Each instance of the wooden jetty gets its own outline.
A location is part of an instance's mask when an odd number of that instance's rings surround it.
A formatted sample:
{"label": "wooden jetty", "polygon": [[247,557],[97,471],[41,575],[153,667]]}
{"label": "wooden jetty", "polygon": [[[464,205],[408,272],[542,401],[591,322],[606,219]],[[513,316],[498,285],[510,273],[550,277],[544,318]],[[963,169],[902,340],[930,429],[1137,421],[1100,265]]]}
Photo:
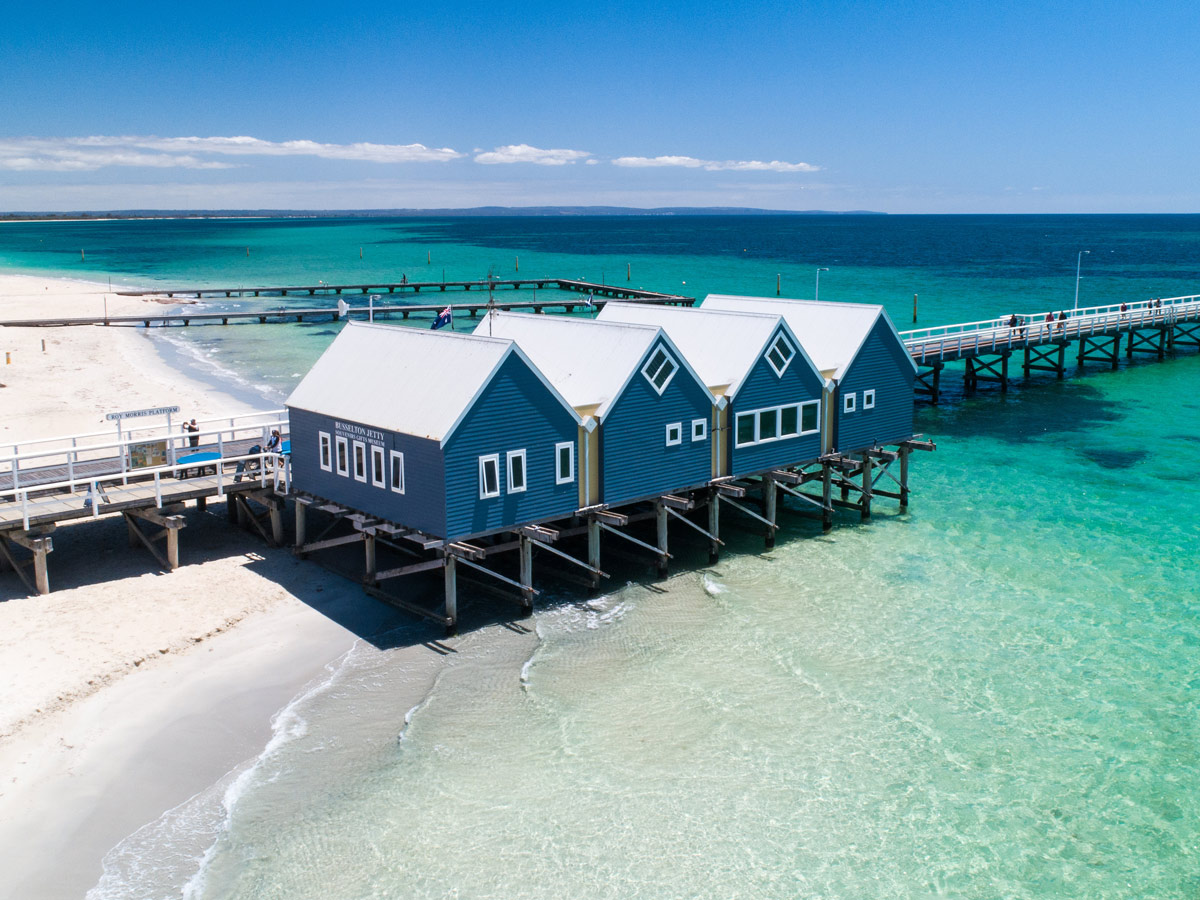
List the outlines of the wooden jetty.
{"label": "wooden jetty", "polygon": [[1076,343],[1075,361],[1079,367],[1098,362],[1116,369],[1123,351],[1125,358],[1150,355],[1160,360],[1180,347],[1200,348],[1200,294],[1064,311],[1012,314],[996,319],[903,332],[901,336],[919,370],[915,391],[936,403],[940,397],[942,372],[948,363],[964,362],[963,384],[967,393],[973,393],[982,382],[997,383],[1002,391],[1007,391],[1011,380],[1010,361],[1013,354],[1023,354],[1019,364],[1026,379],[1034,372],[1052,372],[1060,379],[1065,378],[1067,349]]}
{"label": "wooden jetty", "polygon": [[[570,279],[529,279],[500,281],[400,283],[392,285],[324,285],[301,287],[226,289],[189,288],[184,290],[120,292],[121,296],[178,297],[286,296],[290,294],[341,294],[345,292],[371,293],[391,288],[400,293],[418,293],[421,287],[464,290],[528,286],[534,287],[535,300],[497,300],[492,296],[477,301],[429,304],[415,303],[344,307],[279,308],[212,312],[185,308],[154,315],[36,318],[0,321],[0,327],[58,327],[84,325],[188,326],[192,324],[228,324],[239,321],[275,324],[320,320],[338,321],[343,318],[437,316],[447,305],[474,318],[487,309],[574,312],[581,309],[602,308],[610,299],[662,305],[691,306],[696,298]],[[541,286],[587,297],[536,297],[536,290]]]}

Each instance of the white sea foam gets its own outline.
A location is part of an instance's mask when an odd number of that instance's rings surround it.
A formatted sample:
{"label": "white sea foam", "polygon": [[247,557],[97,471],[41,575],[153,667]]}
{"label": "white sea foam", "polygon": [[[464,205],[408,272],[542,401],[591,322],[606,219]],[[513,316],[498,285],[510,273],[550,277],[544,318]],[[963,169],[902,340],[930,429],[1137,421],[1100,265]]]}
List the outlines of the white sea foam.
{"label": "white sea foam", "polygon": [[228,830],[238,803],[255,785],[272,781],[279,774],[266,769],[285,746],[308,734],[308,721],[303,712],[312,700],[330,689],[354,659],[358,644],[326,667],[325,674],[310,684],[271,718],[272,735],[259,755],[227,773],[213,785],[198,793],[123,839],[107,853],[102,861],[103,872],[97,884],[88,891],[85,900],[126,900],[131,897],[146,898],[171,897],[198,898],[203,896],[207,871],[222,837]]}

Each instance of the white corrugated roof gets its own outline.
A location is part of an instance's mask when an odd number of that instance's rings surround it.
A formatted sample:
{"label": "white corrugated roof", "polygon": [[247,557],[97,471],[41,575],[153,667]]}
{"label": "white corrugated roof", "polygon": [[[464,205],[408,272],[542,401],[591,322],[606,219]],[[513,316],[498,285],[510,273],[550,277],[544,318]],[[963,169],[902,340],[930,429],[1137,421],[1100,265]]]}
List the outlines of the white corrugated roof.
{"label": "white corrugated roof", "polygon": [[712,294],[703,300],[702,309],[757,313],[783,316],[819,370],[823,372],[833,371],[836,378],[841,378],[884,308],[878,305]]}
{"label": "white corrugated roof", "polygon": [[441,330],[435,331],[390,325],[350,322],[329,346],[285,402],[290,406],[397,432],[443,441],[509,353],[519,351],[512,341]]}
{"label": "white corrugated roof", "polygon": [[661,326],[711,389],[722,389],[725,394],[732,397],[763,351],[782,318],[778,315],[700,309],[692,307],[670,307],[637,303],[609,301],[597,316],[597,321],[634,323]]}
{"label": "white corrugated roof", "polygon": [[595,414],[599,419],[607,410],[608,404],[618,396],[633,370],[660,332],[658,327],[623,324],[598,324],[595,320],[536,314],[495,311],[486,315],[476,328],[475,335],[489,335],[515,341],[573,408],[596,407]]}

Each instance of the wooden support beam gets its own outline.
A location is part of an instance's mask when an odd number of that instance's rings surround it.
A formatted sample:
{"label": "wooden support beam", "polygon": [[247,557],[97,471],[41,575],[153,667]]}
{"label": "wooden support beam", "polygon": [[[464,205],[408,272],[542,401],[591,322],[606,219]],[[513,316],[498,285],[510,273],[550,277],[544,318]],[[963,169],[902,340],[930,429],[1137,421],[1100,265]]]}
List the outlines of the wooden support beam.
{"label": "wooden support beam", "polygon": [[669,495],[664,495],[658,499],[662,505],[672,509],[686,511],[691,510],[696,507],[693,499]]}
{"label": "wooden support beam", "polygon": [[772,529],[778,529],[778,525],[770,521],[763,516],[738,503],[726,496],[720,495],[720,502],[728,505],[757,520]]}
{"label": "wooden support beam", "polygon": [[451,555],[446,555],[444,562],[444,595],[445,621],[447,632],[453,634],[457,629],[457,558]]}
{"label": "wooden support beam", "polygon": [[517,533],[540,543],[552,543],[559,539],[559,531],[542,525],[528,525],[518,529]]}
{"label": "wooden support beam", "polygon": [[[623,539],[655,554],[661,554],[662,552],[659,548],[639,540],[611,526],[604,522],[598,522],[599,527],[606,531],[616,535]],[[670,559],[670,553],[665,554]]]}
{"label": "wooden support beam", "polygon": [[906,444],[902,444],[900,448],[900,512],[907,512],[909,504],[909,460],[911,452],[911,448]]}
{"label": "wooden support beam", "polygon": [[599,577],[593,573],[600,571],[601,561],[601,547],[600,543],[601,523],[597,516],[589,516],[587,524],[588,558],[588,565],[593,570],[592,587],[596,588],[599,584]]}
{"label": "wooden support beam", "polygon": [[657,543],[660,554],[657,567],[659,576],[664,578],[668,573],[668,561],[670,557],[668,553],[668,509],[661,501],[655,504]]}
{"label": "wooden support beam", "polygon": [[448,617],[413,603],[405,599],[392,594],[376,586],[364,586],[364,590],[367,594],[413,615],[438,622],[449,629],[453,627],[453,623]]}
{"label": "wooden support beam", "polygon": [[741,499],[746,496],[747,491],[745,486],[736,484],[722,482],[715,485],[718,492],[722,496],[728,498]]}
{"label": "wooden support beam", "polygon": [[828,463],[822,463],[822,504],[823,508],[822,521],[822,533],[828,533],[832,528],[833,523],[832,510],[832,466]]}
{"label": "wooden support beam", "polygon": [[881,460],[890,463],[898,459],[900,455],[898,451],[890,451],[880,448],[876,448],[865,451],[865,454],[871,458]]}
{"label": "wooden support beam", "polygon": [[771,478],[778,482],[791,485],[799,485],[804,483],[806,479],[804,474],[781,469],[775,470],[768,473]]}
{"label": "wooden support beam", "polygon": [[377,571],[374,578],[376,583],[404,576],[443,568],[446,563],[446,558],[438,558],[389,569]]}
{"label": "wooden support beam", "polygon": [[590,575],[596,578],[604,577],[605,578],[610,577],[607,573],[592,565],[584,562],[573,557],[563,551],[552,546],[538,541],[531,541],[540,549],[565,560],[588,571]]}
{"label": "wooden support beam", "polygon": [[624,527],[629,524],[630,519],[628,515],[607,510],[596,509],[590,514],[594,516],[602,523],[618,527]]}
{"label": "wooden support beam", "polygon": [[473,560],[482,560],[486,558],[487,554],[483,548],[464,542],[454,542],[447,545],[446,550],[461,558]]}
{"label": "wooden support beam", "polygon": [[718,561],[720,549],[725,543],[719,539],[720,529],[720,509],[719,492],[712,490],[708,500],[708,530],[710,534],[709,563],[714,564]]}
{"label": "wooden support beam", "polygon": [[862,475],[861,502],[861,518],[864,522],[870,519],[871,513],[870,507],[873,488],[872,469],[873,460],[869,453],[863,453],[862,458],[863,462]]}
{"label": "wooden support beam", "polygon": [[706,530],[679,512],[668,507],[666,512],[670,515],[706,537],[709,538],[710,542],[715,542],[717,545],[724,546],[724,543],[716,534]]}
{"label": "wooden support beam", "polygon": [[302,547],[306,538],[306,516],[308,504],[297,497],[294,504],[295,524],[295,539],[294,546],[298,549]]}
{"label": "wooden support beam", "polygon": [[364,533],[364,582],[367,584],[373,584],[377,581],[376,548],[376,538],[374,534]]}
{"label": "wooden support beam", "polygon": [[533,542],[529,537],[522,535],[519,540],[519,547],[520,559],[519,563],[520,573],[520,583],[522,587],[522,606],[532,613],[534,592],[533,585],[532,550]]}
{"label": "wooden support beam", "polygon": [[775,545],[775,533],[777,529],[777,486],[774,480],[769,476],[764,476],[762,483],[764,498],[764,507],[765,517],[773,527],[767,529],[765,536],[765,545],[767,549],[772,549]]}
{"label": "wooden support beam", "polygon": [[298,549],[302,553],[310,553],[325,549],[357,542],[364,540],[366,536],[361,532],[356,532],[352,534],[339,537],[316,541],[302,546]]}
{"label": "wooden support beam", "polygon": [[458,565],[463,565],[474,571],[478,571],[515,588],[523,593],[528,592],[536,596],[540,591],[498,573],[466,558],[451,555],[447,555],[447,562],[456,560]]}

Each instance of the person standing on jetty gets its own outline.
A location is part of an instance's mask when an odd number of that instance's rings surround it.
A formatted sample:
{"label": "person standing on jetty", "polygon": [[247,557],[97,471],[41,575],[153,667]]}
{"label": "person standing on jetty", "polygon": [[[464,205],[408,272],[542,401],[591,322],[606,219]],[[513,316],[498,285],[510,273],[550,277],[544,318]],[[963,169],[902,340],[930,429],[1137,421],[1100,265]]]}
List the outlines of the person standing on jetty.
{"label": "person standing on jetty", "polygon": [[191,448],[196,448],[199,444],[199,435],[198,437],[199,428],[194,418],[183,426],[185,432],[189,433],[189,444]]}

